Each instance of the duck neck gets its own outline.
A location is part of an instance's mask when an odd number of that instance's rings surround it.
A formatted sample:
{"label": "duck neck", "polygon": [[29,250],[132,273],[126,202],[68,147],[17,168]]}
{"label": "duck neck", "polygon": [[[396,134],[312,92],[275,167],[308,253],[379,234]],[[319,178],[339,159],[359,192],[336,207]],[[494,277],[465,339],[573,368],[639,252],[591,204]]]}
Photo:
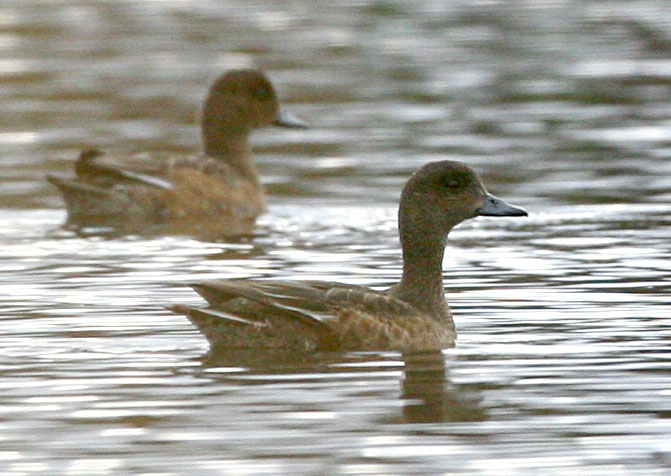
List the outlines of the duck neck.
{"label": "duck neck", "polygon": [[399,222],[399,230],[403,253],[403,272],[401,281],[394,289],[393,293],[398,298],[405,301],[439,319],[449,319],[449,313],[444,294],[442,274],[442,263],[448,234],[438,232],[431,226],[421,226],[421,223],[412,223],[416,218],[400,216]]}
{"label": "duck neck", "polygon": [[237,128],[229,124],[213,123],[218,121],[204,121],[202,125],[204,149],[206,155],[223,161],[230,166],[243,177],[254,181],[258,181],[257,171],[253,161],[253,155],[248,140],[249,134],[249,130],[241,128]]}

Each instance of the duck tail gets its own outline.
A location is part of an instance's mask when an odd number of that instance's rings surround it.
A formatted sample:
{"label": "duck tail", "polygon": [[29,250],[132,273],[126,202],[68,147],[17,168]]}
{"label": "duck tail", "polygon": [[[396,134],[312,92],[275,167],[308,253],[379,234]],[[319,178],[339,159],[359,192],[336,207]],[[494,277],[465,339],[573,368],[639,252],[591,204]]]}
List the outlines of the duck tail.
{"label": "duck tail", "polygon": [[236,341],[238,335],[248,335],[265,327],[265,324],[259,321],[252,321],[221,311],[210,308],[199,308],[181,305],[168,306],[167,309],[177,314],[181,314],[187,317],[212,346],[216,346],[237,347],[240,343]]}
{"label": "duck tail", "polygon": [[110,190],[75,180],[54,176],[47,176],[46,179],[58,189],[63,197],[68,213],[68,218],[75,221],[84,220],[88,222],[90,220],[102,220],[101,225],[110,219],[118,216],[118,210],[128,206],[126,194],[115,194]]}

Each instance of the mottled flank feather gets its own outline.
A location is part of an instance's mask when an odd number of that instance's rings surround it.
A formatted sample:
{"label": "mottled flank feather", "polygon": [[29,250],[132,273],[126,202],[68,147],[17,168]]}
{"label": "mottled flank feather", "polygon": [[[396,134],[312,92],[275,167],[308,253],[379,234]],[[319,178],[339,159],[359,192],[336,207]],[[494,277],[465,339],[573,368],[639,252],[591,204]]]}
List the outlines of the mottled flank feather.
{"label": "mottled flank feather", "polygon": [[171,309],[187,316],[207,338],[214,352],[235,349],[283,349],[289,352],[310,352],[324,350],[387,350],[420,351],[437,350],[453,345],[456,337],[455,327],[444,295],[442,279],[442,263],[447,234],[457,224],[476,215],[505,216],[525,216],[526,212],[488,194],[477,175],[467,166],[457,162],[443,161],[426,165],[410,179],[403,192],[399,212],[399,227],[404,259],[402,280],[396,285],[384,292],[351,285],[319,281],[290,282],[265,280],[234,280],[206,281],[193,285],[194,289],[208,301],[211,307],[203,309],[180,306]]}

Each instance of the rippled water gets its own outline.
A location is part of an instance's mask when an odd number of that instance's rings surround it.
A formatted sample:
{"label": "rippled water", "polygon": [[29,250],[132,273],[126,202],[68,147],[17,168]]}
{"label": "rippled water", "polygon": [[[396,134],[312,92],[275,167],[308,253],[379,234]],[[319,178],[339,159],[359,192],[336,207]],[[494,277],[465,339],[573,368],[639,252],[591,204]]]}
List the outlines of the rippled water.
{"label": "rippled water", "polygon": [[[7,0],[0,4],[0,326],[0,474],[420,474],[667,475],[671,467],[671,317],[669,296],[671,243],[671,18],[665,1],[461,2],[457,1],[239,2],[18,1]],[[459,331],[458,345],[435,356],[380,353],[322,355],[313,361],[267,362],[257,356],[205,360],[206,342],[183,317],[171,314],[163,306],[201,301],[184,283],[212,277],[321,278],[380,287],[393,284],[401,272],[394,211],[402,184],[421,164],[446,157],[466,161],[481,173],[491,192],[531,210],[528,219],[476,219],[453,231],[444,264],[447,292]],[[198,149],[197,112],[208,83],[224,69],[252,63],[265,67],[289,109],[314,125],[310,131],[265,130],[254,136],[259,166],[273,203],[254,237],[229,244],[171,236],[117,236],[102,229],[78,233],[60,227],[65,217],[59,195],[42,179],[46,173],[66,173],[81,146],[186,151]]]}

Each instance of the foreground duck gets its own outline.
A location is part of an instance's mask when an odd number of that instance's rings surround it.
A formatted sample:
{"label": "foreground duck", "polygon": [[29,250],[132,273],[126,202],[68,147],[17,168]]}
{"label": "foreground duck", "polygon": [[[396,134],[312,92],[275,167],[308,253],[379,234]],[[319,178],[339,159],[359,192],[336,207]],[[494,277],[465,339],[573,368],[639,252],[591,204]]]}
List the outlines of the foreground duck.
{"label": "foreground duck", "polygon": [[441,349],[453,345],[456,337],[455,327],[444,294],[442,278],[442,261],[448,233],[456,224],[476,216],[526,216],[527,212],[488,194],[476,173],[465,164],[451,161],[428,163],[412,176],[402,192],[399,210],[399,230],[403,253],[403,274],[400,282],[388,290],[381,292],[358,286],[318,281],[286,282],[282,281],[246,280],[205,281],[192,286],[211,304],[208,308],[177,306],[170,308],[175,312],[185,314],[209,341],[213,351],[235,348],[268,348],[299,352],[326,350],[396,350],[413,351]]}
{"label": "foreground duck", "polygon": [[[274,88],[266,76],[258,70],[230,70],[214,82],[205,101],[201,122],[204,150],[202,155],[184,156],[149,154],[116,158],[106,158],[103,153],[95,149],[83,151],[75,165],[76,178],[68,179],[51,176],[47,179],[61,191],[66,204],[69,222],[80,225],[95,224],[109,224],[137,231],[149,231],[152,225],[174,225],[179,230],[197,230],[202,226],[215,229],[223,236],[249,233],[254,225],[256,218],[267,210],[262,186],[259,180],[248,138],[252,130],[271,125],[284,127],[305,128],[303,123],[281,112]],[[162,227],[162,231],[170,231],[169,227]]]}

